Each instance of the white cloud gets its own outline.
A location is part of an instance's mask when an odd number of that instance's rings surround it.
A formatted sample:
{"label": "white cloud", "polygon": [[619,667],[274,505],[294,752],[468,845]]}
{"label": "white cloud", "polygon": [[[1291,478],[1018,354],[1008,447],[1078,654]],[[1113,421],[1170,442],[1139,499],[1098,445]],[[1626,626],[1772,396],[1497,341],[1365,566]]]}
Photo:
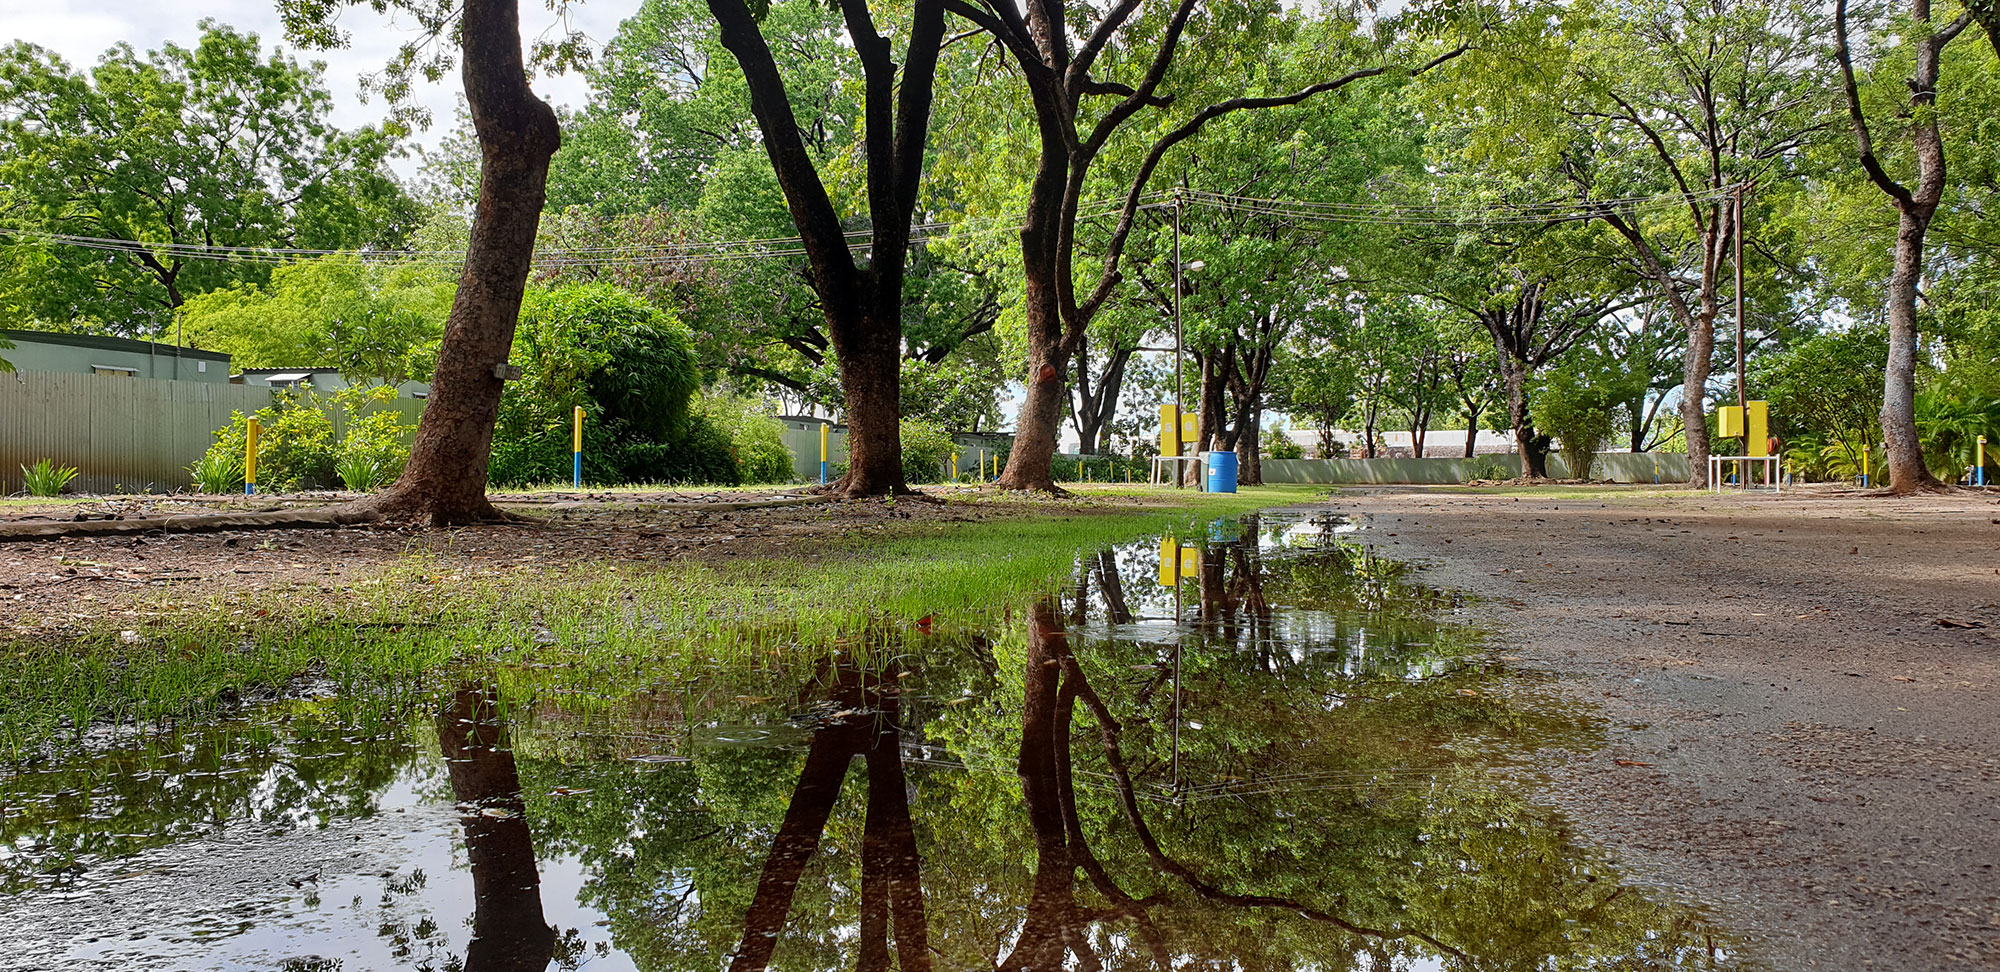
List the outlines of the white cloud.
{"label": "white cloud", "polygon": [[[351,35],[350,48],[330,51],[298,51],[285,40],[273,0],[204,0],[197,10],[141,0],[0,0],[0,39],[29,41],[54,51],[80,69],[95,63],[104,51],[123,41],[142,53],[172,42],[188,47],[199,39],[199,21],[207,17],[259,35],[267,48],[279,44],[301,60],[326,62],[325,83],[336,99],[332,122],[347,129],[380,121],[387,109],[378,96],[365,103],[360,98],[360,77],[379,70],[414,33],[411,21],[379,16],[361,6],[344,10],[339,24]],[[636,12],[638,0],[573,5],[568,22],[599,45],[613,37],[620,21]],[[431,130],[416,134],[415,142],[433,144],[452,123],[460,86],[455,74],[434,85],[419,84],[412,97],[435,116]],[[533,87],[552,104],[577,106],[587,99],[587,87],[580,76],[539,77]],[[526,41],[558,26],[556,16],[539,3],[523,4],[523,34]],[[414,172],[414,158],[397,166],[407,175]]]}

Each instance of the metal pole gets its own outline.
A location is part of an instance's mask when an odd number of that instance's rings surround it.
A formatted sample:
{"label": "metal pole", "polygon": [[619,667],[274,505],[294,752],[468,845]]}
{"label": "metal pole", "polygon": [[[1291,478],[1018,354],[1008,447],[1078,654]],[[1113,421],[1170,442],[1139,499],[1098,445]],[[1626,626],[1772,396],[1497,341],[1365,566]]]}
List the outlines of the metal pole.
{"label": "metal pole", "polygon": [[1747,387],[1745,375],[1744,326],[1743,213],[1744,197],[1744,187],[1738,186],[1734,200],[1734,228],[1735,321],[1736,325],[1735,346],[1736,380],[1740,407],[1744,409],[1744,430],[1746,437],[1746,453],[1750,452],[1747,441],[1748,428],[1747,419]]}
{"label": "metal pole", "polygon": [[1176,417],[1177,421],[1185,400],[1182,367],[1183,348],[1182,341],[1182,293],[1181,220],[1183,207],[1181,198],[1177,191],[1173,208],[1173,311],[1175,322],[1175,339]]}

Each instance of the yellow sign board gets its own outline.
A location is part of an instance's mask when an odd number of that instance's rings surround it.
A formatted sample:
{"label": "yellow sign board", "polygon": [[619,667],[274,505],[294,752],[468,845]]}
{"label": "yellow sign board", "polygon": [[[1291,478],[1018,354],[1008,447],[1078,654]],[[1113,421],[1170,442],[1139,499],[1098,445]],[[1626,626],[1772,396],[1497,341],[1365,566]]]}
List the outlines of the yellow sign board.
{"label": "yellow sign board", "polygon": [[1746,418],[1747,430],[1745,454],[1756,457],[1762,457],[1769,454],[1768,415],[1768,401],[1748,401]]}
{"label": "yellow sign board", "polygon": [[1161,422],[1160,456],[1177,456],[1181,454],[1181,445],[1179,411],[1178,406],[1173,404],[1164,404],[1160,406]]}
{"label": "yellow sign board", "polygon": [[1724,438],[1735,438],[1743,436],[1743,409],[1739,406],[1722,406],[1717,410],[1718,422],[1717,436]]}

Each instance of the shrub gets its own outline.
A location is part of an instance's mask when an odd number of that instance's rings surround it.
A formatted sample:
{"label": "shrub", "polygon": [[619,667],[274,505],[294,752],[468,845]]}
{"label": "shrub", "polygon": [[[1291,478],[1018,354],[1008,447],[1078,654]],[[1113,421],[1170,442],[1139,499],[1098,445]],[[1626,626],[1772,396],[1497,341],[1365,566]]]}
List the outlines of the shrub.
{"label": "shrub", "polygon": [[397,398],[395,388],[379,385],[350,388],[339,393],[335,399],[344,412],[346,429],[340,441],[335,473],[350,490],[367,490],[395,480],[407,464],[415,429],[397,409],[378,407]]}
{"label": "shrub", "polygon": [[33,466],[21,466],[26,492],[35,497],[53,497],[59,495],[80,473],[75,466],[58,466],[51,459],[39,459]]}
{"label": "shrub", "polygon": [[531,292],[524,304],[511,362],[523,370],[522,380],[510,383],[502,401],[489,475],[495,484],[516,486],[570,481],[573,410],[585,408],[584,475],[591,482],[705,482],[733,484],[739,480],[729,436],[710,421],[691,416],[688,405],[699,384],[691,333],[672,315],[617,287],[595,284]]}
{"label": "shrub", "polygon": [[232,455],[224,455],[211,448],[209,452],[188,467],[193,486],[200,492],[217,494],[235,492],[243,483],[243,467],[241,459]]}
{"label": "shrub", "polygon": [[1280,430],[1266,438],[1265,458],[1277,460],[1292,459],[1301,459],[1305,458],[1303,447],[1293,441]]}
{"label": "shrub", "polygon": [[904,479],[911,483],[935,483],[945,479],[948,465],[957,447],[947,432],[937,424],[915,419],[903,419],[900,428],[900,438]]}
{"label": "shrub", "polygon": [[[330,416],[318,406],[317,395],[280,392],[272,405],[254,412],[261,426],[257,459],[258,488],[280,492],[332,485],[336,480],[335,467],[339,457]],[[200,462],[241,461],[246,449],[248,416],[234,411],[229,425],[215,432],[216,440]]]}
{"label": "shrub", "polygon": [[754,400],[738,396],[709,395],[702,398],[697,408],[697,414],[716,425],[728,438],[739,481],[745,484],[756,484],[790,482],[796,479],[792,453],[782,439],[782,423],[762,413],[762,406]]}

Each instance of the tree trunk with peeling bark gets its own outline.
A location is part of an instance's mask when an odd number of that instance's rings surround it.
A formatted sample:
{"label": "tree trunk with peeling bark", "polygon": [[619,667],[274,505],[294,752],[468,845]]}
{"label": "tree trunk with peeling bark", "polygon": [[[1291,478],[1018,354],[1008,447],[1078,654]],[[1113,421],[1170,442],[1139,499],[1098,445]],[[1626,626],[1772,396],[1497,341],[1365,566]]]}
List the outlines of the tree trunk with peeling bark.
{"label": "tree trunk with peeling bark", "polygon": [[560,128],[554,112],[529,89],[522,54],[516,0],[467,0],[460,25],[463,82],[481,153],[481,177],[466,260],[442,340],[435,377],[404,472],[389,490],[355,504],[355,508],[393,518],[426,519],[439,526],[503,518],[486,497],[489,456],[508,360],[544,203],[549,161],[560,145]]}

